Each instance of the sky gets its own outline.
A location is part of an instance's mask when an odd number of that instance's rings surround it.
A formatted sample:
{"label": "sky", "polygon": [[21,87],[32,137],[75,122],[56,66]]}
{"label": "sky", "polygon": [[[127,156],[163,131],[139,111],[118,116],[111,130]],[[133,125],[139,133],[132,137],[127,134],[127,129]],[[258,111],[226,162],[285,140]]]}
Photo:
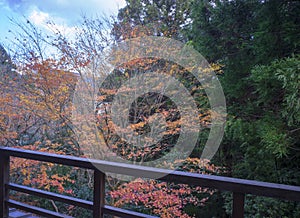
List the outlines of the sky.
{"label": "sky", "polygon": [[46,21],[52,21],[67,32],[71,32],[75,25],[79,22],[82,15],[91,16],[101,15],[103,14],[110,15],[117,14],[119,8],[125,7],[125,0],[0,0],[0,44],[6,44],[11,39],[12,35],[8,31],[14,31],[17,27],[10,22],[10,18],[21,21],[27,19],[41,29],[47,30]]}

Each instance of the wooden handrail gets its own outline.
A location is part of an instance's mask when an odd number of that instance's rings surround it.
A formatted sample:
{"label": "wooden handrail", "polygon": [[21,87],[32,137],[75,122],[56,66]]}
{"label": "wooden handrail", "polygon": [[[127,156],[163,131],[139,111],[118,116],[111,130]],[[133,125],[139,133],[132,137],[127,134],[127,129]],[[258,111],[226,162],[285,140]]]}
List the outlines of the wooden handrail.
{"label": "wooden handrail", "polygon": [[[105,192],[104,188],[105,184],[105,173],[109,172],[114,173],[138,177],[153,178],[160,178],[160,180],[171,182],[176,182],[221,190],[225,191],[229,191],[233,193],[233,217],[243,217],[244,209],[244,202],[245,194],[251,194],[259,196],[264,196],[284,199],[294,201],[300,201],[300,187],[280,184],[270,183],[211,175],[206,175],[148,167],[128,164],[82,158],[28,150],[24,150],[16,148],[0,147],[0,213],[1,217],[7,216],[8,210],[8,191],[17,187],[18,191],[26,192],[30,189],[19,186],[9,183],[9,157],[15,157],[53,163],[82,168],[94,170],[94,202],[87,203],[77,199],[78,200],[67,199],[77,206],[92,205],[93,217],[102,217],[104,213],[119,215],[122,217],[150,217],[146,215],[106,206],[104,203]],[[56,194],[45,193],[40,194],[44,197],[55,198],[64,201],[63,196],[55,196]],[[32,190],[31,195],[39,191]]]}

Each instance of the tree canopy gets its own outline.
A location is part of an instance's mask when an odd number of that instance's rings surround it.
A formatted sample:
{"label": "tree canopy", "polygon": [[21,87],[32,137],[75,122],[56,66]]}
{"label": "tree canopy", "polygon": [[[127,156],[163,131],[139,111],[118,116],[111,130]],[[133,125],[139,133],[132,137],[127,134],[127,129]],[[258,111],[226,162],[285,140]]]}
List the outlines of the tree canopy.
{"label": "tree canopy", "polygon": [[[121,85],[138,75],[146,75],[158,71],[174,78],[184,85],[194,101],[198,111],[196,120],[201,128],[194,148],[189,157],[170,163],[164,162],[161,167],[193,172],[213,174],[285,184],[300,185],[300,43],[300,2],[291,0],[248,1],[242,0],[126,0],[126,6],[120,9],[117,17],[111,20],[84,17],[72,40],[55,29],[53,34],[43,35],[31,22],[19,23],[20,31],[15,49],[10,52],[11,58],[0,45],[0,145],[80,156],[87,156],[98,148],[88,149],[88,145],[97,141],[114,155],[132,161],[150,161],[168,154],[178,140],[184,121],[178,106],[167,96],[151,92],[136,97],[128,110],[128,124],[120,136],[110,114],[112,103],[120,92]],[[226,217],[231,213],[232,205],[228,203],[232,196],[218,191],[140,178],[125,182],[108,176],[107,200],[110,204],[150,214],[159,214],[163,217]],[[169,37],[194,48],[210,63],[211,69],[216,72],[216,79],[221,82],[227,105],[227,118],[224,136],[217,154],[209,161],[200,158],[211,128],[212,120],[217,116],[212,109],[205,89],[188,70],[174,62],[153,57],[147,58],[137,58],[116,66],[111,72],[105,72],[106,56],[111,56],[115,45],[127,39],[142,39],[146,36]],[[28,162],[15,158],[13,162],[12,179],[19,183],[87,199],[92,199],[91,172],[42,163]],[[300,217],[300,204],[257,197],[249,195],[246,199],[245,217]],[[157,120],[165,120],[166,128],[154,133],[163,137],[159,142],[150,146],[136,147],[126,140],[127,129],[136,136],[146,136],[143,144],[152,143],[149,134],[153,125]],[[62,211],[78,217],[89,216],[88,212],[64,205],[33,199],[33,204]],[[83,108],[76,108],[72,102],[79,81],[88,95],[76,96],[85,105],[92,105],[93,110],[83,113]],[[28,196],[14,195],[16,199],[29,200]],[[56,52],[52,57],[47,51],[46,46],[51,46],[51,50]],[[101,80],[100,75],[106,79],[98,86],[94,85]],[[88,134],[84,135],[78,130],[78,126]],[[88,125],[88,121],[94,122],[95,126]]]}

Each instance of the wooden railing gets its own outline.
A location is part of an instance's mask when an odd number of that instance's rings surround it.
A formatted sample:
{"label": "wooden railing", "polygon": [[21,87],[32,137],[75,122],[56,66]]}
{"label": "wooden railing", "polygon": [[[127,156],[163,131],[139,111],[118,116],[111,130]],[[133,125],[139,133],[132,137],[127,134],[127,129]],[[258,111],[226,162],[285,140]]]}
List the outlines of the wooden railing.
{"label": "wooden railing", "polygon": [[[68,217],[62,214],[29,205],[9,199],[9,191],[12,190],[52,200],[58,201],[91,210],[93,211],[93,218],[100,218],[105,214],[109,214],[121,217],[151,217],[151,216],[118,208],[105,205],[105,174],[97,169],[108,172],[138,177],[153,178],[160,178],[160,180],[171,182],[176,182],[221,190],[228,191],[233,193],[233,202],[232,217],[237,218],[244,217],[244,204],[245,194],[251,194],[259,196],[264,196],[283,199],[293,201],[300,201],[300,187],[247,180],[225,177],[199,174],[168,170],[126,164],[96,160],[89,160],[82,158],[70,156],[60,155],[14,148],[0,147],[0,217],[4,218],[8,217],[8,208],[12,207],[46,217]],[[40,161],[82,168],[94,170],[94,195],[93,202],[53,193],[11,183],[9,179],[10,167],[10,157],[15,157]]]}

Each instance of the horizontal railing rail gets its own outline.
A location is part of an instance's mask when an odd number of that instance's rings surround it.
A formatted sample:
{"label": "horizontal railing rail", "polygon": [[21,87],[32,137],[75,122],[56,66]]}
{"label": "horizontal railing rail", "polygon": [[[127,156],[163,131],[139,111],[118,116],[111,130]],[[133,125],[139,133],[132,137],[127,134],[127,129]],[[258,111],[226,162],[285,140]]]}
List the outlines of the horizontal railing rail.
{"label": "horizontal railing rail", "polygon": [[[244,206],[245,194],[251,194],[259,196],[263,196],[283,199],[293,201],[300,201],[300,187],[287,185],[270,183],[219,176],[207,175],[162,169],[121,163],[98,160],[92,160],[84,158],[27,150],[24,150],[16,148],[0,147],[0,213],[1,217],[8,217],[8,207],[13,207],[47,217],[67,217],[64,215],[27,205],[22,203],[11,200],[8,195],[10,190],[21,192],[73,205],[87,209],[92,210],[94,218],[103,217],[104,214],[109,214],[121,217],[151,217],[151,216],[114,207],[105,205],[105,174],[107,172],[145,178],[159,178],[164,181],[181,183],[232,192],[233,194],[233,203],[232,216],[235,218],[244,217]],[[93,170],[94,172],[94,198],[92,202],[40,190],[20,185],[14,184],[9,182],[9,173],[10,157],[16,157],[64,165]]]}

